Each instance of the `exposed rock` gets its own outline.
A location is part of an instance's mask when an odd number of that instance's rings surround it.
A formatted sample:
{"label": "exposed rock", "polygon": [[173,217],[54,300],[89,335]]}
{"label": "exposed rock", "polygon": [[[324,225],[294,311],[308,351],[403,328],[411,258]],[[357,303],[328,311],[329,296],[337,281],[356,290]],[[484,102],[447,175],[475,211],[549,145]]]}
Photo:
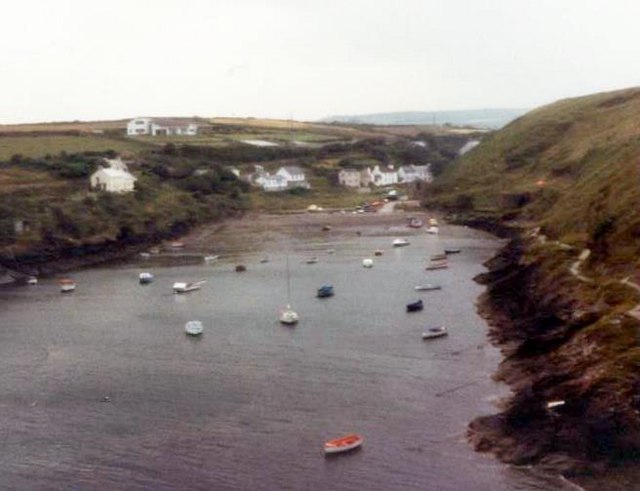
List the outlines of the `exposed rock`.
{"label": "exposed rock", "polygon": [[[490,271],[479,276],[477,280],[487,286],[487,292],[480,298],[479,311],[490,324],[490,338],[506,356],[494,377],[510,385],[513,394],[500,414],[478,418],[469,425],[469,440],[477,451],[491,451],[503,461],[516,464],[537,464],[570,475],[600,471],[611,463],[640,456],[640,397],[638,391],[640,384],[640,350],[636,336],[638,325],[633,319],[614,316],[616,323],[605,320],[616,308],[599,300],[600,293],[596,284],[580,282],[557,257],[546,257],[541,253],[534,253],[528,242],[516,238],[486,264]],[[549,406],[547,402],[556,400],[563,403]]]}

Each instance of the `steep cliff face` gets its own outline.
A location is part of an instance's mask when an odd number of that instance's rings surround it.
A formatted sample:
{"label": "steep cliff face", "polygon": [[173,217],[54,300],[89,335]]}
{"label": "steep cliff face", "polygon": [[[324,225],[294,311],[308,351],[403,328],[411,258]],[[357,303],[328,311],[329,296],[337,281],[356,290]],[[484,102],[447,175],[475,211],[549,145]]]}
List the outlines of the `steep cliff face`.
{"label": "steep cliff face", "polygon": [[501,348],[505,356],[495,377],[510,385],[513,393],[500,414],[476,419],[469,426],[469,438],[477,450],[493,452],[504,461],[520,464],[541,464],[569,474],[594,471],[621,460],[640,457],[640,348],[638,344],[640,322],[628,313],[633,304],[619,301],[630,287],[616,282],[602,283],[572,272],[579,251],[557,244],[542,243],[536,238],[513,240],[501,253],[488,263],[489,271],[477,279],[488,286],[479,310],[489,320],[491,340]]}
{"label": "steep cliff face", "polygon": [[513,226],[518,237],[488,264],[489,272],[478,279],[488,286],[479,308],[489,321],[492,341],[502,349],[505,358],[495,376],[510,385],[514,393],[497,415],[477,419],[470,426],[470,439],[479,450],[491,450],[506,462],[546,464],[569,473],[593,470],[611,463],[640,458],[640,162],[640,87],[563,100],[530,112],[489,137],[453,165],[424,197],[425,205],[449,209],[461,221],[498,230]]}

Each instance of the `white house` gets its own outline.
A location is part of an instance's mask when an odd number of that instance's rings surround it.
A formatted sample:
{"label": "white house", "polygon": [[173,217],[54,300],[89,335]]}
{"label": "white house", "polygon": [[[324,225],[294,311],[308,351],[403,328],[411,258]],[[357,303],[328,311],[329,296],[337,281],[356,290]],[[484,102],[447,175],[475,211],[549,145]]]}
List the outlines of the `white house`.
{"label": "white house", "polygon": [[276,174],[274,175],[265,173],[259,176],[255,181],[258,185],[260,185],[264,191],[279,191],[286,190],[288,186],[287,180],[283,176]]}
{"label": "white house", "polygon": [[369,187],[370,184],[373,183],[373,177],[371,169],[368,167],[366,168],[361,170],[360,173],[360,183],[361,187]]}
{"label": "white house", "polygon": [[193,136],[197,134],[198,126],[194,121],[184,118],[151,118],[141,117],[131,120],[127,125],[127,135],[131,136],[142,135],[149,135],[156,136],[163,135],[167,136],[174,135],[180,135]]}
{"label": "white house", "polygon": [[373,184],[377,186],[384,186],[396,184],[398,181],[398,174],[396,170],[391,166],[382,169],[377,164],[371,172],[372,180]]}
{"label": "white house", "polygon": [[359,170],[349,168],[347,169],[341,169],[338,174],[338,180],[339,184],[348,187],[361,187],[361,174]]}
{"label": "white house", "polygon": [[126,170],[113,168],[102,168],[94,172],[90,177],[90,184],[93,189],[117,193],[130,192],[134,190],[136,178]]}
{"label": "white house", "polygon": [[300,167],[294,166],[286,166],[280,168],[275,174],[284,177],[291,188],[297,186],[295,185],[300,185],[304,186],[306,183],[306,178],[304,172]]}
{"label": "white house", "polygon": [[433,177],[430,171],[430,165],[428,164],[426,165],[413,165],[401,166],[398,170],[398,176],[399,182],[411,182],[418,181],[431,182],[433,181]]}

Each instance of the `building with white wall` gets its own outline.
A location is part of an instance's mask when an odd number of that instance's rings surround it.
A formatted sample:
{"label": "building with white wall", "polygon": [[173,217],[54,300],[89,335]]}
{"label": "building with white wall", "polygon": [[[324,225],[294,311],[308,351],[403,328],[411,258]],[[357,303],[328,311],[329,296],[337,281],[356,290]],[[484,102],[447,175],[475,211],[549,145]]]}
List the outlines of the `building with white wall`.
{"label": "building with white wall", "polygon": [[155,136],[173,136],[177,135],[188,136],[192,136],[197,135],[198,130],[198,126],[194,121],[184,118],[151,118],[141,117],[130,120],[127,125],[127,136],[134,136],[148,135]]}
{"label": "building with white wall", "polygon": [[136,179],[132,174],[125,170],[113,168],[102,168],[94,172],[90,177],[90,184],[92,189],[97,190],[117,193],[121,193],[134,191]]}
{"label": "building with white wall", "polygon": [[341,169],[338,174],[338,180],[339,184],[348,187],[355,187],[357,188],[361,186],[361,172],[355,169]]}

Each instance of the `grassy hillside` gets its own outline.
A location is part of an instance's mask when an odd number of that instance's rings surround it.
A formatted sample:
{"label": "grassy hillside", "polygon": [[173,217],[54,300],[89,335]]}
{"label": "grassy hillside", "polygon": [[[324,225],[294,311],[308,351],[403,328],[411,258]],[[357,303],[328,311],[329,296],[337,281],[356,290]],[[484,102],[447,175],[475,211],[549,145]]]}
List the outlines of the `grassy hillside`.
{"label": "grassy hillside", "polygon": [[564,100],[532,111],[489,137],[447,171],[433,193],[425,198],[427,202],[454,208],[500,216],[515,217],[540,224],[548,236],[579,245],[590,245],[601,259],[614,264],[634,265],[640,251],[640,184],[640,126],[636,123],[640,117],[640,89],[635,88]]}
{"label": "grassy hillside", "polygon": [[149,146],[137,141],[99,135],[83,134],[30,134],[26,133],[21,135],[0,136],[0,161],[9,160],[12,156],[17,154],[27,157],[41,157],[47,155],[54,155],[62,152],[73,153],[91,151],[102,151],[113,150],[119,152],[137,153]]}

